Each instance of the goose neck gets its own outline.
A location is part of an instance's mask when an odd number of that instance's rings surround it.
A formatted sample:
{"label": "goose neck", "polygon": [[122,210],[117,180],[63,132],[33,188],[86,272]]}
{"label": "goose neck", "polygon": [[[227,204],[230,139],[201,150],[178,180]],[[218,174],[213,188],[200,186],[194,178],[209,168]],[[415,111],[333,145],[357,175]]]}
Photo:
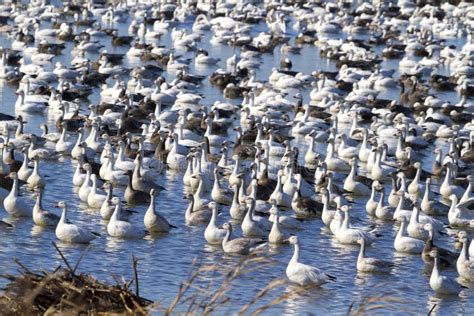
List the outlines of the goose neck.
{"label": "goose neck", "polygon": [[300,247],[299,242],[298,242],[294,244],[294,253],[290,262],[291,263],[295,264],[298,263],[300,254]]}

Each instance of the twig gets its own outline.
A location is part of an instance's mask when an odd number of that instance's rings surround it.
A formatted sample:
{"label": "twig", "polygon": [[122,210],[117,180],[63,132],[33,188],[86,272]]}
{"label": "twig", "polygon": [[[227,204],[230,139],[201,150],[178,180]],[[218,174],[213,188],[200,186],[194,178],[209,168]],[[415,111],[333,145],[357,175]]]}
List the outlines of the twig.
{"label": "twig", "polygon": [[25,266],[16,258],[14,258],[14,262],[19,265],[22,269],[29,273],[31,273],[29,269]]}
{"label": "twig", "polygon": [[437,304],[434,304],[429,311],[427,315],[430,316],[434,310],[437,306]]}
{"label": "twig", "polygon": [[132,257],[132,264],[134,272],[135,290],[136,295],[139,297],[139,284],[138,273],[137,268],[138,260],[133,254]]}
{"label": "twig", "polygon": [[76,276],[73,269],[71,267],[69,263],[61,251],[58,247],[55,242],[52,242],[53,245],[57,251],[60,255],[63,260],[67,266],[69,270],[73,276]]}
{"label": "twig", "polygon": [[75,273],[86,252],[89,250],[90,246],[90,244],[88,247],[84,249],[79,258],[73,270],[73,273]]}

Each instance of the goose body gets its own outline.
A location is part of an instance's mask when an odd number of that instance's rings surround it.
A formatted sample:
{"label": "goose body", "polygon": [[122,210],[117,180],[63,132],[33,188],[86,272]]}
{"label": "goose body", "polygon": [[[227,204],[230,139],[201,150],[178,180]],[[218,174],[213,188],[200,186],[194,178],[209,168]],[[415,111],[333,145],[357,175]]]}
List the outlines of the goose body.
{"label": "goose body", "polygon": [[70,243],[76,243],[85,244],[89,243],[97,237],[96,235],[86,229],[82,227],[77,224],[73,224],[67,221],[67,204],[62,201],[58,203],[58,207],[62,208],[62,214],[60,219],[56,227],[55,232],[56,236],[60,241]]}

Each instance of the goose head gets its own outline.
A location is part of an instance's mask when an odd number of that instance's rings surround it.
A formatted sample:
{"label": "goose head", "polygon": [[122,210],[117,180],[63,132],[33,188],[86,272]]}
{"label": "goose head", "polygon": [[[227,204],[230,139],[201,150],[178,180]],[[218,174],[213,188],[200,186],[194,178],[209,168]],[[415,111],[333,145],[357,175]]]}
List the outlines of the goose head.
{"label": "goose head", "polygon": [[297,236],[291,236],[288,241],[289,241],[290,244],[295,245],[299,243],[299,240]]}

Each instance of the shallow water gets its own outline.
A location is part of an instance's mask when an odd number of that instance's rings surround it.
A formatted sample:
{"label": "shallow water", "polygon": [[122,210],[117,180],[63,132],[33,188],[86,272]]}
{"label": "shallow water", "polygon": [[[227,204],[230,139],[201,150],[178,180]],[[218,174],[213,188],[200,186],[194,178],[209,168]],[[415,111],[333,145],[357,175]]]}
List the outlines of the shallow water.
{"label": "shallow water", "polygon": [[[130,258],[132,254],[139,258],[140,294],[150,299],[160,301],[162,306],[168,306],[177,293],[180,283],[187,279],[193,259],[197,258],[204,263],[236,264],[240,258],[224,256],[221,249],[208,246],[203,237],[204,227],[189,227],[184,224],[184,212],[187,206],[187,200],[183,199],[184,190],[180,174],[168,171],[160,175],[158,183],[166,188],[157,198],[157,208],[177,229],[166,235],[147,237],[142,240],[120,240],[106,236],[105,228],[106,224],[95,211],[91,211],[80,201],[72,184],[75,162],[65,159],[59,162],[41,162],[43,173],[48,176],[43,205],[49,210],[59,199],[69,202],[71,220],[102,233],[102,237],[92,243],[80,265],[79,271],[90,273],[100,279],[113,282],[112,273],[131,280],[133,273]],[[302,261],[318,267],[337,278],[336,282],[326,285],[320,289],[313,289],[303,294],[291,296],[288,300],[270,309],[274,312],[288,314],[344,314],[352,302],[359,304],[364,297],[384,295],[398,299],[388,305],[384,311],[393,314],[424,314],[433,308],[439,315],[474,314],[474,292],[472,288],[463,291],[459,297],[437,298],[429,286],[429,270],[419,256],[396,254],[393,250],[393,241],[397,228],[391,223],[374,222],[384,234],[367,251],[367,255],[394,261],[396,266],[389,275],[363,275],[356,272],[355,264],[359,247],[339,245],[325,230],[320,220],[309,220],[304,223],[301,230],[297,232],[302,245]],[[0,273],[15,273],[18,267],[12,259],[17,258],[28,267],[49,270],[63,262],[50,243],[56,239],[53,230],[36,228],[30,218],[15,220],[8,218],[15,223],[15,229],[0,231]],[[254,297],[258,291],[275,278],[284,277],[286,265],[292,255],[293,249],[289,246],[282,246],[262,253],[277,261],[274,265],[265,267],[239,278],[229,295],[233,298],[219,313],[230,314],[237,311]],[[335,71],[335,64],[321,58],[315,46],[305,46],[300,55],[289,55],[293,62],[293,70],[306,72],[320,69]],[[210,55],[223,59],[218,66],[225,69],[225,60],[233,54],[233,49],[225,45],[214,46],[209,43],[211,33],[206,33],[198,47],[208,50]],[[263,54],[261,67],[257,72],[258,79],[267,80],[272,68],[279,66],[280,52],[278,45],[273,54]],[[14,114],[15,88],[0,82],[1,103],[0,112]],[[38,125],[46,121],[53,130],[55,118],[46,112],[42,115],[33,115],[25,118],[28,122],[25,132],[40,132]],[[205,80],[200,91],[205,97],[203,104],[210,105],[216,100],[224,100],[221,92]],[[355,201],[352,214],[358,225],[375,224],[365,214],[365,199]],[[82,245],[70,245],[58,243],[70,262],[74,263],[87,247]],[[68,65],[72,57],[70,53],[71,43],[67,43],[64,54],[53,59]],[[196,68],[191,62],[189,72],[208,75],[219,67]],[[266,302],[294,288],[288,284],[261,302]],[[398,98],[399,90],[388,90],[378,96],[382,98]],[[132,207],[141,214],[133,215],[140,226],[146,206]],[[455,104],[460,97],[454,93],[445,93],[440,96]],[[383,62],[382,68],[398,70],[397,61],[392,60]],[[113,48],[108,37],[105,41],[109,52],[127,52],[124,48]],[[430,168],[431,162],[431,147],[423,161],[424,168]],[[220,224],[230,218],[225,206],[219,220]],[[169,34],[158,42],[163,45],[169,45],[170,41]],[[254,28],[254,35],[267,28],[261,24]],[[9,47],[9,40],[2,35],[0,45]],[[91,103],[98,102],[98,89],[90,99]],[[125,59],[125,66],[132,67],[138,62]],[[116,25],[124,35],[127,29],[125,24]],[[307,146],[303,140],[294,140],[304,150]],[[446,247],[452,248],[453,244],[446,239],[441,242]],[[185,58],[194,56],[193,52],[180,52]],[[443,272],[453,276],[457,274],[453,269]],[[174,78],[174,74],[163,72],[167,79]],[[191,24],[180,24],[178,28],[191,28]],[[305,101],[310,90],[304,90]],[[0,286],[5,285],[5,280],[0,279]],[[28,200],[33,207],[34,201],[32,197]],[[23,191],[24,196],[31,196],[29,192]],[[93,61],[98,55],[89,55]],[[325,150],[325,144],[321,144],[321,151]],[[8,215],[1,209],[3,217]],[[240,100],[230,101],[237,104]],[[236,234],[241,234],[238,227]],[[446,146],[440,142],[438,146]]]}

